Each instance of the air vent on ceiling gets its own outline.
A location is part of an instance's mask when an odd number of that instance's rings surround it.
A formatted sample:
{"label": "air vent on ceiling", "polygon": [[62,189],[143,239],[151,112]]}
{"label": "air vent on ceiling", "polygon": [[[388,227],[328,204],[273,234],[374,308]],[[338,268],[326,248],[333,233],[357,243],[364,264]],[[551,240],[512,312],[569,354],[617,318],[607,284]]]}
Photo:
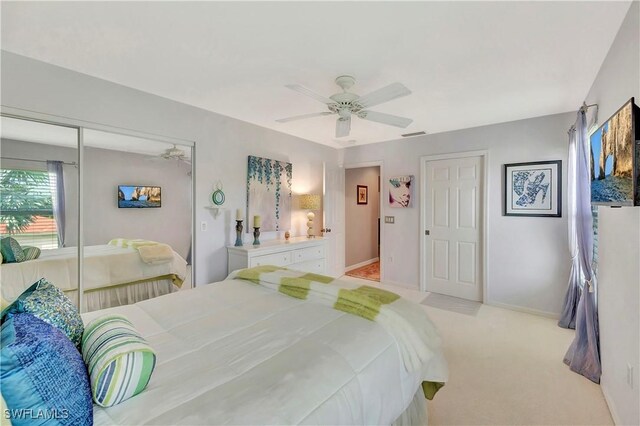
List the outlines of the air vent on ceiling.
{"label": "air vent on ceiling", "polygon": [[424,131],[418,131],[420,132],[416,132],[404,134],[400,135],[403,137],[410,137],[422,135],[426,135],[426,132]]}

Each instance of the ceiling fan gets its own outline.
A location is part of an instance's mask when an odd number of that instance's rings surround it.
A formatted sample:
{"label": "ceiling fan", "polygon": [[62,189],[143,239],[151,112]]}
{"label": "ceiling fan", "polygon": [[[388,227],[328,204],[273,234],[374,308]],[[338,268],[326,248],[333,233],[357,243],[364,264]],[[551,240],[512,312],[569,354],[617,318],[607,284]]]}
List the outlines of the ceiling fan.
{"label": "ceiling fan", "polygon": [[186,163],[190,164],[190,159],[186,155],[185,151],[179,148],[174,144],[173,147],[167,149],[158,156],[166,160],[173,160],[182,161]]}
{"label": "ceiling fan", "polygon": [[351,127],[352,114],[362,119],[402,128],[409,126],[414,120],[407,118],[368,110],[366,109],[412,93],[410,90],[400,83],[396,82],[363,96],[347,91],[355,84],[355,78],[348,75],[343,75],[335,78],[335,83],[342,88],[343,92],[334,94],[328,98],[318,94],[298,84],[286,85],[286,87],[315,99],[327,105],[329,111],[305,114],[276,120],[281,123],[320,116],[337,114],[336,133],[337,138],[349,135]]}

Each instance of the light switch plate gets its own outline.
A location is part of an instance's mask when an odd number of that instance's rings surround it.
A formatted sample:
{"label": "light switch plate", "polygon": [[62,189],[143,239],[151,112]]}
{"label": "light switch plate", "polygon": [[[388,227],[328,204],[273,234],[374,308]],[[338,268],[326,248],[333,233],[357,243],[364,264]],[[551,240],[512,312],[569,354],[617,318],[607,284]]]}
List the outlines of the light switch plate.
{"label": "light switch plate", "polygon": [[385,223],[392,224],[396,223],[395,222],[395,216],[385,216]]}

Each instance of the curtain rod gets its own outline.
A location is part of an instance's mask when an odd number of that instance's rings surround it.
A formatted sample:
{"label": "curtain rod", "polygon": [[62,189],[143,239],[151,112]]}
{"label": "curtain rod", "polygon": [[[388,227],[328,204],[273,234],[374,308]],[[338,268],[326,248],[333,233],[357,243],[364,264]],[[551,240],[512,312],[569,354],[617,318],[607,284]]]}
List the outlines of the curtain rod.
{"label": "curtain rod", "polygon": [[[598,108],[598,104],[596,103],[587,105],[586,102],[583,102],[583,104],[579,109],[578,111],[583,111],[586,113],[588,109],[594,107]],[[574,129],[575,131],[575,125],[572,125],[569,129],[567,133],[570,134]]]}
{"label": "curtain rod", "polygon": [[[0,157],[2,159],[8,160],[27,161],[32,162],[47,163],[47,160],[40,160],[30,159],[11,157],[6,157],[2,156],[4,157]],[[76,167],[77,167],[77,163],[75,162],[67,162],[61,161],[62,164],[66,165],[70,165]]]}

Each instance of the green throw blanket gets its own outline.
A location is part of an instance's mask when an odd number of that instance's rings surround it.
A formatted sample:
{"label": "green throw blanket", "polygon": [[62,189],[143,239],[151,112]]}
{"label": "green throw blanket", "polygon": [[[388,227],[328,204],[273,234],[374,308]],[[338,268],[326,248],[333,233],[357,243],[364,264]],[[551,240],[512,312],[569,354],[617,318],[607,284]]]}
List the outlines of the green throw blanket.
{"label": "green throw blanket", "polygon": [[313,301],[330,306],[335,309],[379,323],[396,339],[405,366],[408,372],[421,370],[425,380],[422,385],[426,399],[431,399],[446,381],[447,370],[440,346],[441,342],[436,330],[423,309],[416,304],[402,298],[395,293],[371,286],[360,286],[349,281],[340,280],[322,275],[291,270],[269,265],[235,271],[229,278],[249,281],[255,284],[271,288],[289,296]]}

